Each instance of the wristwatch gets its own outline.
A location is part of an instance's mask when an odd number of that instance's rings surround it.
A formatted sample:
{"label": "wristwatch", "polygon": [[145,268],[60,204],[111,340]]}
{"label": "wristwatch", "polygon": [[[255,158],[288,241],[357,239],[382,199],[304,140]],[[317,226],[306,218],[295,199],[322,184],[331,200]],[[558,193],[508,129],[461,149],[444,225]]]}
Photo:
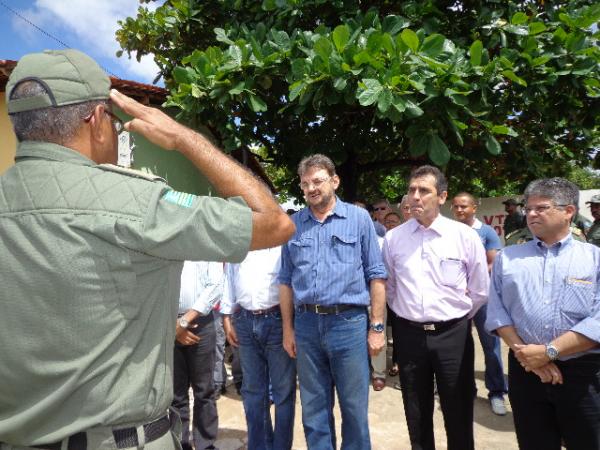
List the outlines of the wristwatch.
{"label": "wristwatch", "polygon": [[385,328],[383,323],[371,323],[369,329],[377,333],[381,333],[383,332]]}
{"label": "wristwatch", "polygon": [[182,328],[187,329],[189,326],[189,322],[183,317],[181,317],[178,321],[179,326]]}
{"label": "wristwatch", "polygon": [[546,352],[545,350],[546,356],[551,360],[549,361],[554,361],[558,359],[559,357],[559,352],[558,350],[553,344],[549,343],[550,344],[546,344]]}

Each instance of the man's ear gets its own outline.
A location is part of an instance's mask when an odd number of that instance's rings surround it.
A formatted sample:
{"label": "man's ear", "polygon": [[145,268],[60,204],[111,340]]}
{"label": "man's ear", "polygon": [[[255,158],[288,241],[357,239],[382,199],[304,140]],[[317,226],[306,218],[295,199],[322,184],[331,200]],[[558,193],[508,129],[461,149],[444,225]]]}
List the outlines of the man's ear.
{"label": "man's ear", "polygon": [[103,105],[97,105],[94,109],[92,116],[89,121],[90,131],[90,135],[91,139],[99,143],[103,143],[107,139],[104,127],[105,127],[104,118],[105,113],[105,109]]}
{"label": "man's ear", "polygon": [[336,173],[332,178],[332,179],[334,190],[338,188],[340,183],[340,178]]}
{"label": "man's ear", "polygon": [[574,205],[568,205],[565,207],[565,211],[571,215],[570,220],[572,220],[572,219],[576,214],[577,209],[576,208]]}
{"label": "man's ear", "polygon": [[447,200],[448,192],[447,191],[443,191],[439,196],[439,205],[443,205],[446,201]]}

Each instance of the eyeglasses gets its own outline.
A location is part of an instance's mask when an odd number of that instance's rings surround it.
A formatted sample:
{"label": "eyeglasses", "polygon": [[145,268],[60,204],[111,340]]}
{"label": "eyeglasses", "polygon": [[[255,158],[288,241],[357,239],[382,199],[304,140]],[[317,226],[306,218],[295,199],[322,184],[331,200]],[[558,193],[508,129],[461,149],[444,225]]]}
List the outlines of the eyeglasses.
{"label": "eyeglasses", "polygon": [[[124,131],[124,124],[122,120],[113,113],[110,111],[104,108],[104,112],[110,117],[113,124],[115,128],[115,130],[117,134],[118,135]],[[90,121],[94,113],[94,111],[92,111],[83,119],[86,123]]]}
{"label": "eyeglasses", "polygon": [[333,177],[326,177],[328,178],[320,179],[315,179],[310,182],[301,182],[299,185],[302,190],[307,190],[312,186],[313,186],[318,189],[321,185],[327,181],[328,181]]}
{"label": "eyeglasses", "polygon": [[560,208],[568,206],[569,205],[563,204],[560,204],[556,205],[540,205],[532,207],[526,207],[522,210],[524,211],[526,215],[531,214],[533,211],[537,214],[542,214],[553,208]]}

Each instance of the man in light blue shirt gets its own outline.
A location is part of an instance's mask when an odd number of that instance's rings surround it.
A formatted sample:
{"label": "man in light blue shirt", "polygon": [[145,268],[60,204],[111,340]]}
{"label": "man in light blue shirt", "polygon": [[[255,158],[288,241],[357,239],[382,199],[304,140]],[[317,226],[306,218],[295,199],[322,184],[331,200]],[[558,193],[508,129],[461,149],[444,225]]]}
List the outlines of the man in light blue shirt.
{"label": "man in light blue shirt", "polygon": [[[176,326],[176,341],[174,351],[174,396],[172,405],[179,413],[182,423],[182,437],[181,442],[183,450],[197,450],[214,449],[214,443],[217,439],[218,421],[213,374],[215,365],[216,332],[212,310],[213,306],[220,301],[223,293],[223,264],[215,262],[193,261],[185,261],[181,276],[178,320]],[[194,397],[194,410],[191,436],[189,431],[190,427],[189,392],[191,386]]]}
{"label": "man in light blue shirt", "polygon": [[[296,363],[283,348],[283,337],[277,278],[281,264],[281,247],[249,252],[245,260],[239,264],[226,264],[226,276],[225,291],[221,305],[224,326],[228,341],[233,346],[239,348],[243,377],[241,393],[245,412],[248,431],[248,450],[289,450],[292,446],[295,411],[296,387]],[[272,396],[275,409],[275,427],[273,427],[270,411],[269,387],[272,383]]]}
{"label": "man in light blue shirt", "polygon": [[[297,360],[304,431],[309,449],[327,450],[337,448],[333,416],[334,386],[337,390],[342,417],[342,449],[370,450],[368,425],[369,353],[374,356],[384,348],[383,324],[386,273],[374,228],[367,211],[339,200],[334,193],[340,182],[332,162],[327,156],[316,154],[301,160],[298,170],[302,188],[308,207],[291,216],[297,228],[295,235],[282,249],[282,264],[279,277],[284,346],[289,355]],[[371,308],[370,325],[367,310],[369,304]]]}
{"label": "man in light blue shirt", "polygon": [[528,226],[534,236],[532,241],[506,248],[499,253],[493,265],[486,327],[488,331],[497,333],[510,346],[509,363],[509,393],[520,450],[536,449],[559,450],[563,439],[568,449],[600,450],[600,295],[598,290],[600,279],[600,249],[592,245],[573,240],[569,227],[577,208],[579,192],[575,185],[561,178],[534,180],[525,191],[525,209]]}
{"label": "man in light blue shirt", "polygon": [[[485,362],[485,385],[488,391],[488,397],[493,413],[502,416],[507,414],[503,395],[507,392],[506,380],[505,382],[501,350],[501,343],[499,337],[487,333],[484,326],[487,314],[487,305],[483,305],[477,312],[473,321],[477,329],[479,340],[483,350]],[[488,271],[491,271],[492,265],[498,250],[502,248],[499,237],[492,227],[483,223],[476,218],[477,206],[477,201],[470,193],[460,192],[452,200],[452,209],[455,219],[473,228],[479,236],[486,253],[486,257],[488,265]]]}

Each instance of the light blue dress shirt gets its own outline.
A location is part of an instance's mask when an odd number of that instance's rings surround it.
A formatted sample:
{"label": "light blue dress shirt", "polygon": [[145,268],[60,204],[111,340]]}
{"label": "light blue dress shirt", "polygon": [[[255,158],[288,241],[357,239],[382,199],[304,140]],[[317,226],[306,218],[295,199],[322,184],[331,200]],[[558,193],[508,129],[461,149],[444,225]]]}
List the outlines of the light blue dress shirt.
{"label": "light blue dress shirt", "polygon": [[324,305],[345,304],[370,305],[369,282],[374,279],[386,279],[387,275],[373,223],[367,211],[336,198],[336,204],[332,213],[322,223],[315,219],[309,208],[304,208],[291,217],[297,227],[295,235],[282,248],[282,264],[277,282],[293,287],[295,305],[308,304],[319,304]]}
{"label": "light blue dress shirt", "polygon": [[193,261],[185,261],[181,275],[181,284],[179,302],[179,314],[183,314],[190,309],[194,309],[204,316],[210,313],[215,305],[220,301],[223,294],[224,282],[224,276],[223,263],[217,262]]}
{"label": "light blue dress shirt", "polygon": [[[577,332],[596,342],[600,342],[600,296],[598,288],[600,281],[600,248],[574,240],[569,233],[565,239],[549,247],[536,238],[524,244],[511,246],[500,251],[495,260],[492,270],[492,279],[485,327],[490,332],[504,326],[514,326],[521,339],[527,344],[546,344],[568,331]],[[561,359],[570,359],[583,354],[579,353]],[[599,348],[590,352],[600,352]]]}

